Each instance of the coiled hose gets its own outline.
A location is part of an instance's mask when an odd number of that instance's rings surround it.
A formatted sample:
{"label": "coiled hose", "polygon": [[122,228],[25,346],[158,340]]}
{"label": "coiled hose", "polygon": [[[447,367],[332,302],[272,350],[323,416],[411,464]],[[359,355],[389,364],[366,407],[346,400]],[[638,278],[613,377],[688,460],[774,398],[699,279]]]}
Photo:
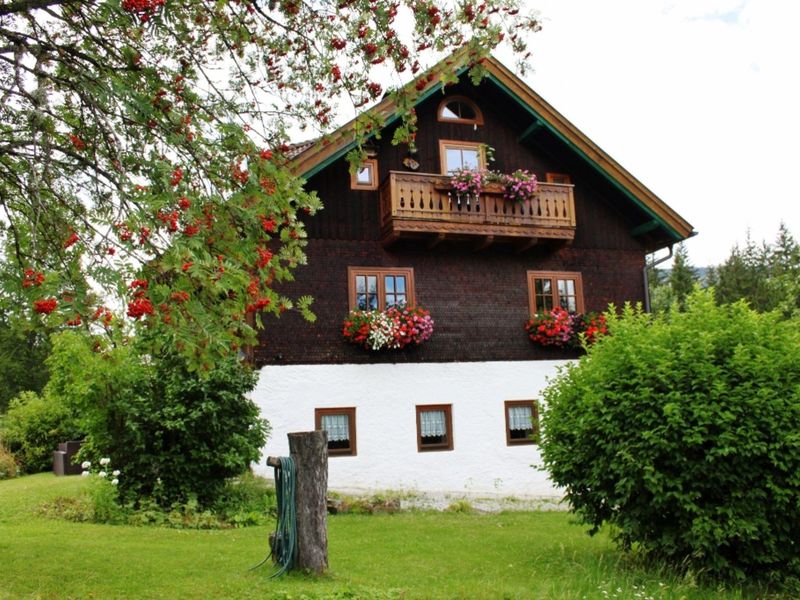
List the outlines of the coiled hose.
{"label": "coiled hose", "polygon": [[276,528],[270,554],[260,563],[251,569],[259,568],[272,557],[279,569],[269,577],[276,578],[291,570],[295,560],[297,549],[297,529],[295,495],[296,486],[295,467],[293,459],[289,457],[278,457],[279,465],[275,466],[275,477],[277,508],[277,517]]}

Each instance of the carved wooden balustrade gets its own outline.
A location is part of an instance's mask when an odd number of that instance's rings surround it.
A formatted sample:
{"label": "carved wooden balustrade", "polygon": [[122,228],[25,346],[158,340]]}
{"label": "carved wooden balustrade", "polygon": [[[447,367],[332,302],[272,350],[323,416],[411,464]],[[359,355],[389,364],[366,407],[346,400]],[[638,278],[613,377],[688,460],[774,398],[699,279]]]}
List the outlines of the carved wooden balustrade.
{"label": "carved wooden balustrade", "polygon": [[458,195],[450,188],[450,176],[442,175],[391,171],[381,187],[380,194],[381,227],[384,243],[391,243],[401,237],[434,234],[436,239],[482,236],[489,241],[518,241],[527,237],[527,245],[532,245],[540,239],[573,240],[575,231],[575,211],[572,185],[539,183],[537,192],[532,199],[519,203],[504,199],[502,186],[495,184],[488,185],[478,197],[474,195]]}

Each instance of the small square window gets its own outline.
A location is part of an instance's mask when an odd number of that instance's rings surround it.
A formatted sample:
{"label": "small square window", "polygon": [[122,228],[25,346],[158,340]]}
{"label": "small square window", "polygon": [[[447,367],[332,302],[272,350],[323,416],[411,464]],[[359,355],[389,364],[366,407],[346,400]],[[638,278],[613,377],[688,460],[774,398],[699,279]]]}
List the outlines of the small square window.
{"label": "small square window", "polygon": [[417,405],[416,410],[417,432],[418,451],[453,450],[452,414],[451,405]]}
{"label": "small square window", "polygon": [[378,167],[376,159],[366,159],[355,173],[351,175],[351,188],[362,190],[376,190],[378,187]]}
{"label": "small square window", "polygon": [[315,409],[315,429],[326,431],[328,436],[328,456],[356,456],[356,437],[355,406],[347,408],[337,408]]}
{"label": "small square window", "polygon": [[529,400],[520,400],[518,401],[505,401],[505,408],[506,436],[507,445],[534,444],[538,442],[538,407],[535,401]]}

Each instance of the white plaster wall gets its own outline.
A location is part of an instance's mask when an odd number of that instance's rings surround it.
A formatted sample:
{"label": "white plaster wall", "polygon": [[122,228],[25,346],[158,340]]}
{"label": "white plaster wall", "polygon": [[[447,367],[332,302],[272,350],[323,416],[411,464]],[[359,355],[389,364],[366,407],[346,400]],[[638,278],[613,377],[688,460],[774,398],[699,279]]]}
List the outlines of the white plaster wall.
{"label": "white plaster wall", "polygon": [[[504,400],[537,399],[548,378],[555,375],[557,366],[568,361],[518,361],[514,362],[267,366],[261,369],[258,384],[252,396],[272,426],[272,434],[264,450],[263,460],[255,469],[262,474],[272,477],[272,470],[265,466],[266,456],[289,456],[287,433],[314,429],[314,408],[356,407],[357,455],[329,457],[329,487],[334,490],[349,491],[401,490],[480,496],[556,497],[560,495],[545,473],[530,466],[542,464],[536,445],[507,446],[505,432]],[[417,452],[415,405],[419,404],[452,404],[454,450]]]}

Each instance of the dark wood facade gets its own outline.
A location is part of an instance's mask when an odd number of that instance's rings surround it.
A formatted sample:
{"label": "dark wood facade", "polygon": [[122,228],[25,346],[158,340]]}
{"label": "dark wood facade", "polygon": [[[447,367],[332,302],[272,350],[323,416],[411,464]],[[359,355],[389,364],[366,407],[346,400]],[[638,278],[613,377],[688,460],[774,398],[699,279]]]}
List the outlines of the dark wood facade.
{"label": "dark wood facade", "polygon": [[[317,321],[309,324],[293,312],[269,321],[255,354],[256,364],[488,361],[566,358],[571,354],[535,347],[527,338],[522,326],[529,315],[527,271],[564,271],[581,273],[585,310],[603,311],[612,302],[620,306],[626,301],[640,302],[644,296],[642,270],[647,249],[644,241],[631,234],[643,217],[618,189],[546,129],[531,128],[531,118],[520,105],[488,81],[477,87],[463,81],[446,92],[471,98],[483,112],[483,125],[439,122],[436,111],[443,97],[437,93],[416,107],[419,120],[418,147],[419,173],[440,173],[439,139],[481,142],[493,147],[495,160],[488,168],[507,173],[521,168],[534,172],[543,181],[546,172],[569,173],[574,189],[575,230],[571,241],[545,239],[523,251],[509,243],[496,243],[476,251],[469,240],[401,239],[384,248],[380,223],[380,191],[352,190],[347,162],[341,157],[310,178],[307,187],[317,191],[326,208],[308,221],[308,265],[297,268],[296,281],[281,288],[282,293],[313,296]],[[348,267],[404,267],[413,269],[417,304],[429,309],[435,322],[434,336],[423,345],[398,351],[372,353],[344,342],[341,325],[348,311]],[[382,184],[392,171],[402,171],[407,148],[390,144],[390,129],[376,142],[379,179]]]}

